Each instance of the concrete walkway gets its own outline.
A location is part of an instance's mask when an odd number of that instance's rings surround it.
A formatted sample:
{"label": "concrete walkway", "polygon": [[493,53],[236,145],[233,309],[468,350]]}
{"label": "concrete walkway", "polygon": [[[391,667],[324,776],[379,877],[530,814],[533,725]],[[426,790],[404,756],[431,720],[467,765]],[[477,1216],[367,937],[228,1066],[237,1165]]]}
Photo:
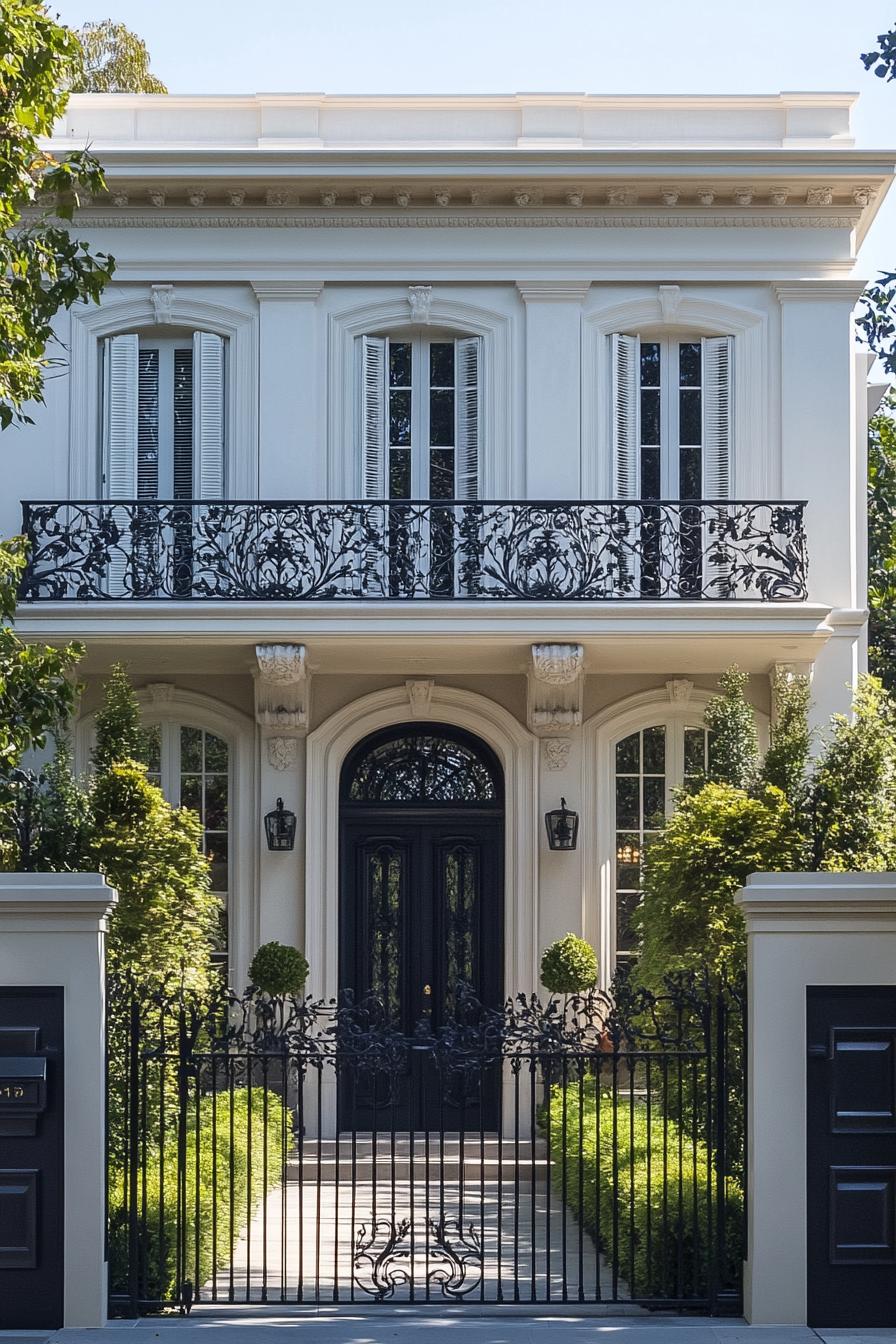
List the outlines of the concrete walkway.
{"label": "concrete walkway", "polygon": [[170,1344],[209,1344],[210,1331],[224,1332],[226,1344],[269,1344],[287,1332],[301,1344],[412,1344],[445,1341],[449,1344],[820,1344],[896,1344],[896,1330],[812,1330],[801,1327],[750,1327],[740,1320],[710,1320],[667,1317],[591,1319],[559,1312],[524,1313],[504,1307],[488,1310],[442,1308],[427,1313],[407,1308],[383,1307],[361,1311],[349,1308],[295,1309],[287,1313],[249,1308],[226,1311],[198,1308],[190,1318],[171,1317],[112,1323],[105,1331],[65,1330],[51,1334],[0,1331],[0,1344],[41,1344],[135,1344],[135,1331],[140,1338],[171,1336]]}

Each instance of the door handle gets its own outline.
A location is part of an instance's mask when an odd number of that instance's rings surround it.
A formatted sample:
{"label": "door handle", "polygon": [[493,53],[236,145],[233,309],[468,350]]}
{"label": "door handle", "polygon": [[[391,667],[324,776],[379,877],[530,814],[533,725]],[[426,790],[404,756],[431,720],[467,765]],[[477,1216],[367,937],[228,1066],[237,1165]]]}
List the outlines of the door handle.
{"label": "door handle", "polygon": [[807,1049],[808,1057],[811,1058],[828,1059],[828,1049],[826,1045],[822,1044],[810,1044]]}
{"label": "door handle", "polygon": [[422,991],[424,997],[431,997],[432,993],[431,985],[425,984]]}

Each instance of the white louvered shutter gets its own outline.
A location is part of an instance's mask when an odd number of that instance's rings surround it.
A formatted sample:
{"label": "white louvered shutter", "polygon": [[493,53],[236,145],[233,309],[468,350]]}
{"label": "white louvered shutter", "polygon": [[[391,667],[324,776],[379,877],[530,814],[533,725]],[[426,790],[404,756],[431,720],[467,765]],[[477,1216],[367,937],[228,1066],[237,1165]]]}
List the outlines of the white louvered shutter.
{"label": "white louvered shutter", "polygon": [[[724,500],[730,498],[732,465],[732,401],[733,337],[725,337],[702,339],[703,423],[703,495],[706,500]],[[704,524],[704,553],[706,557],[704,581],[704,594],[710,597],[725,598],[737,595],[732,586],[732,566],[726,555],[722,530],[725,526],[726,510],[714,511]]]}
{"label": "white louvered shutter", "polygon": [[[612,484],[614,500],[638,499],[640,491],[640,421],[639,378],[640,338],[621,334],[614,334],[611,339]],[[625,511],[625,544],[618,553],[616,575],[611,575],[608,596],[637,594],[639,586],[638,539],[640,532],[640,511],[634,507]]]}
{"label": "white louvered shutter", "polygon": [[[109,499],[135,500],[138,495],[138,467],[139,339],[135,332],[105,339],[104,353],[103,406],[103,452],[104,494]],[[132,509],[112,509],[112,518],[120,533],[119,543],[110,555],[106,578],[110,596],[124,596],[131,590],[128,582],[129,562],[133,545]]]}
{"label": "white louvered shutter", "polygon": [[364,336],[361,345],[361,404],[362,494],[364,499],[384,499],[386,494],[386,339]]}
{"label": "white louvered shutter", "polygon": [[136,333],[106,338],[104,356],[104,407],[103,434],[105,494],[107,498],[133,500],[137,497],[139,342]]}
{"label": "white louvered shutter", "polygon": [[731,484],[731,446],[733,338],[726,336],[718,338],[706,338],[702,340],[703,416],[703,492],[706,499],[724,500],[730,496]]}
{"label": "white louvered shutter", "polygon": [[456,344],[457,376],[457,439],[455,473],[455,493],[458,500],[476,500],[479,494],[479,428],[481,341],[479,337],[459,339]]}
{"label": "white louvered shutter", "polygon": [[224,498],[225,472],[225,343],[221,337],[207,332],[195,332],[193,339],[193,485],[196,499],[215,500]]}
{"label": "white louvered shutter", "polygon": [[640,338],[615,333],[611,338],[612,348],[612,416],[613,494],[615,499],[637,499],[639,492],[639,358]]}

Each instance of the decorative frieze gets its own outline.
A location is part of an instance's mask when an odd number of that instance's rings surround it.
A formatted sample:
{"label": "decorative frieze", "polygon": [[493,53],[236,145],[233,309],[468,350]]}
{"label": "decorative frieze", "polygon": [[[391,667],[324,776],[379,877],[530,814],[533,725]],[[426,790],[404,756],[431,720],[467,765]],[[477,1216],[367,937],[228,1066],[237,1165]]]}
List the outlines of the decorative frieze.
{"label": "decorative frieze", "polygon": [[379,213],[373,214],[340,212],[335,214],[294,210],[283,214],[261,214],[247,209],[245,213],[175,212],[156,217],[137,211],[112,214],[88,209],[79,211],[77,218],[87,228],[288,228],[292,229],[339,228],[591,228],[629,229],[634,228],[748,228],[847,229],[857,227],[862,213],[850,203],[850,207],[834,206],[829,214],[813,214],[794,207],[792,213],[774,214],[765,209],[727,213],[706,211],[696,214],[682,210],[634,210],[624,215],[592,208],[578,214],[573,211],[506,214],[473,212]]}
{"label": "decorative frieze", "polygon": [[543,758],[547,769],[551,771],[562,771],[567,767],[571,748],[571,742],[569,738],[559,737],[561,738],[545,738],[542,743]]}
{"label": "decorative frieze", "polygon": [[285,736],[300,736],[307,733],[309,681],[305,646],[300,644],[256,645],[255,698],[255,719],[262,728],[277,730],[278,734]]}
{"label": "decorative frieze", "polygon": [[528,722],[530,730],[540,736],[545,737],[566,733],[580,726],[582,721],[582,698],[584,682],[584,648],[579,644],[536,644],[531,646],[531,665],[528,677]]}

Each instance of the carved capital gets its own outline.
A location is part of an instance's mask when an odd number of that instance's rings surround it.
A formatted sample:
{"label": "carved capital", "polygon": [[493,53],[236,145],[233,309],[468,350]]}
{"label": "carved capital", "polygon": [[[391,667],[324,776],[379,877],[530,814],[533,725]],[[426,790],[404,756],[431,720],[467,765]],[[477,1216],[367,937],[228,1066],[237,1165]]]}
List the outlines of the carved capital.
{"label": "carved capital", "polygon": [[433,689],[435,682],[431,680],[406,680],[405,685],[407,691],[411,715],[415,718],[425,718],[430,716]]}
{"label": "carved capital", "polygon": [[256,645],[255,702],[256,720],[261,727],[301,735],[307,731],[308,723],[309,676],[307,670],[305,645],[279,645]]}
{"label": "carved capital", "polygon": [[570,738],[544,738],[542,746],[543,756],[547,769],[551,771],[560,771],[565,769],[568,763],[571,745]]}

